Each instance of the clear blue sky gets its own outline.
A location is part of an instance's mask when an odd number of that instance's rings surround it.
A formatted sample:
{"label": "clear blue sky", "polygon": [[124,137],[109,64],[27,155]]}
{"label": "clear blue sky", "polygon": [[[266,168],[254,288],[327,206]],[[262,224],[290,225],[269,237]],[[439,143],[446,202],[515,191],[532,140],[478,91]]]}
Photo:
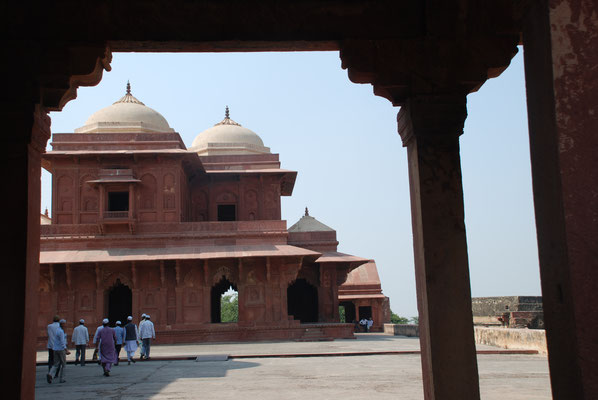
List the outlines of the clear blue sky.
{"label": "clear blue sky", "polygon": [[[397,108],[385,99],[374,96],[371,85],[352,84],[342,68],[337,51],[308,53],[156,54],[115,53],[111,72],[107,73],[97,87],[78,89],[78,98],[68,103],[61,113],[52,113],[52,132],[70,132],[83,125],[92,113],[111,104],[124,95],[127,79],[131,82],[133,95],[150,107],[161,113],[189,146],[197,134],[223,119],[225,104],[230,107],[232,119],[257,133],[273,153],[279,153],[283,168],[299,171],[292,197],[282,197],[282,215],[289,227],[299,219],[307,205],[311,215],[337,230],[340,251],[376,260],[385,294],[390,297],[392,311],[404,316],[417,316],[406,151],[402,146],[396,125]],[[522,55],[518,54],[501,77],[488,81],[478,92],[468,96],[468,117],[461,141],[461,149],[472,296],[523,295],[540,295],[540,288],[532,198]],[[50,175],[44,172],[42,180],[42,209],[51,209]]]}

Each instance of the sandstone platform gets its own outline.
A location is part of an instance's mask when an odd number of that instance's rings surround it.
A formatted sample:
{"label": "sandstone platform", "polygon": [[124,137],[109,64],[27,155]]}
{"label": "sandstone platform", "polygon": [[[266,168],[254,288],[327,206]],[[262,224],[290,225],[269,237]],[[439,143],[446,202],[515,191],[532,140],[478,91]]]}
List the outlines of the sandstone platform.
{"label": "sandstone platform", "polygon": [[[89,363],[84,367],[67,364],[66,383],[48,385],[45,380],[46,365],[37,365],[36,399],[71,399],[103,397],[125,399],[239,399],[328,399],[333,398],[356,399],[370,398],[383,399],[423,399],[418,339],[376,334],[357,334],[356,340],[337,340],[330,342],[276,342],[170,345],[152,347],[152,360],[129,366],[125,363],[113,368],[111,377],[104,377],[96,364]],[[478,363],[482,399],[551,399],[547,360],[545,356],[534,354],[517,354],[488,346],[478,346]],[[205,361],[209,357],[200,357],[200,362],[194,361],[198,355],[229,355],[228,361]],[[38,352],[38,361],[45,361],[47,356],[44,352]]]}

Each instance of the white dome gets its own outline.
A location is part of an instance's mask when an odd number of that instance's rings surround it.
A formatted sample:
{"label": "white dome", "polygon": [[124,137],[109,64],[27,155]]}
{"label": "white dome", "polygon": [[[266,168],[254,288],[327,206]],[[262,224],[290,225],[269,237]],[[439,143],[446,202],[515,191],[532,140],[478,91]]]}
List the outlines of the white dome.
{"label": "white dome", "polygon": [[229,118],[229,112],[227,106],[224,120],[210,128],[198,134],[192,143],[190,150],[197,152],[200,155],[229,155],[270,153],[270,149],[264,146],[263,142],[259,136],[254,132],[244,127]]}
{"label": "white dome", "polygon": [[174,132],[164,117],[159,113],[151,108],[146,106],[132,95],[130,91],[130,86],[127,82],[127,93],[121,99],[109,106],[99,110],[90,116],[83,127],[74,130],[77,133],[92,133],[115,132]]}

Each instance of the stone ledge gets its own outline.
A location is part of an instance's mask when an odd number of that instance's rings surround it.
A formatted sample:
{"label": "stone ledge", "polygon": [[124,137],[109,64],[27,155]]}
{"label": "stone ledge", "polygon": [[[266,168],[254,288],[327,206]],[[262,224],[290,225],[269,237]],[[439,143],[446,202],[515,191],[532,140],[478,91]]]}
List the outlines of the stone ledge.
{"label": "stone ledge", "polygon": [[396,336],[419,337],[419,326],[410,324],[384,324],[384,333],[391,334]]}
{"label": "stone ledge", "polygon": [[538,329],[523,329],[475,327],[475,339],[476,343],[486,345],[499,347],[507,349],[527,349],[536,350],[542,354],[547,354],[546,340],[545,331]]}

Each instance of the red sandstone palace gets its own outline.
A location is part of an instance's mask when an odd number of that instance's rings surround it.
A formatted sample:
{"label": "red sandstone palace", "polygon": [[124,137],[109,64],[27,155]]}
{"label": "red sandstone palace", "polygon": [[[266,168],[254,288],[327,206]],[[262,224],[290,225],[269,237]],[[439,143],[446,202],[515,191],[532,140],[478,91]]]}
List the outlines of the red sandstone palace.
{"label": "red sandstone palace", "polygon": [[[297,172],[281,169],[278,154],[272,154],[256,133],[231,120],[227,107],[224,120],[198,135],[189,150],[161,114],[134,98],[128,84],[125,96],[110,106],[96,112],[74,133],[53,134],[52,150],[43,156],[43,166],[52,173],[52,224],[41,226],[41,242],[38,325],[40,346],[45,340],[45,327],[55,313],[66,318],[71,328],[82,317],[92,326],[106,316],[113,323],[130,315],[150,314],[156,326],[158,340],[163,343],[207,341],[330,338],[353,337],[354,324],[339,322],[339,303],[345,307],[347,322],[373,316],[375,331],[391,318],[388,299],[383,295],[375,263],[371,260],[337,252],[336,231],[307,214],[289,229],[281,218],[281,196],[292,195]],[[231,287],[239,292],[238,323],[220,323],[220,297]]]}

